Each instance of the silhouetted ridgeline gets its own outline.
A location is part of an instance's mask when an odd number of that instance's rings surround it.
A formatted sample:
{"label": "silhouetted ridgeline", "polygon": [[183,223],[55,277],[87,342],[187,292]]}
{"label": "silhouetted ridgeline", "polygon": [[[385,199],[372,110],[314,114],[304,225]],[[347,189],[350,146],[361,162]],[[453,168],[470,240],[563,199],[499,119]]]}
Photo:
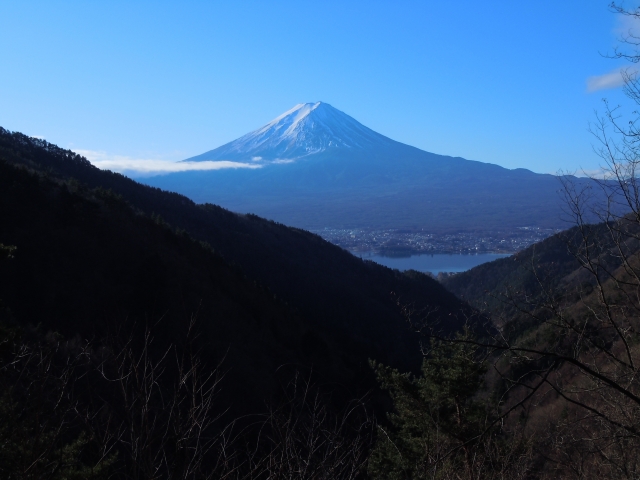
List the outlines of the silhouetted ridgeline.
{"label": "silhouetted ridgeline", "polygon": [[[356,391],[371,378],[366,359],[373,358],[406,370],[418,368],[420,356],[416,337],[408,331],[395,300],[419,309],[436,309],[446,328],[457,328],[453,315],[467,307],[433,280],[421,274],[404,274],[361,260],[307,232],[293,229],[249,215],[241,216],[212,205],[197,205],[184,197],[139,184],[119,174],[98,170],[83,157],[40,140],[4,130],[0,132],[0,158],[2,162],[0,216],[3,227],[1,242],[19,247],[14,263],[4,269],[1,281],[3,296],[19,322],[42,324],[66,334],[96,335],[115,322],[125,320],[159,326],[168,339],[196,313],[205,332],[204,342],[217,360],[226,356],[225,367],[248,371],[244,388],[258,392],[268,391],[274,371],[283,364],[313,367],[325,380],[352,386]],[[205,240],[215,253],[197,243]]]}

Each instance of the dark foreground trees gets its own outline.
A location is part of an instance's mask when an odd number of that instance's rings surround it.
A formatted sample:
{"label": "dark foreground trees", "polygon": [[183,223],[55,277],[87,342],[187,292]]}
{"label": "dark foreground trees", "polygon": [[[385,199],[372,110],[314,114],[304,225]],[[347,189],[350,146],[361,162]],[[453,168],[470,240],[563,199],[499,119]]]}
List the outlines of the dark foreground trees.
{"label": "dark foreground trees", "polygon": [[[512,276],[523,281],[491,291],[487,303],[493,327],[477,337],[445,337],[427,320],[418,322],[415,315],[410,318],[414,326],[433,341],[445,342],[452,349],[481,351],[479,359],[470,357],[469,372],[482,358],[487,362],[487,386],[498,396],[495,415],[513,440],[518,425],[522,425],[522,434],[535,445],[535,476],[571,478],[638,478],[640,474],[640,132],[638,112],[631,113],[605,103],[605,110],[592,127],[596,142],[596,149],[603,161],[603,171],[588,188],[580,187],[566,179],[562,185],[568,213],[574,227],[563,234],[561,258],[568,253],[573,262],[558,265],[546,251],[541,257],[532,248],[520,274]],[[453,439],[463,446],[465,436],[443,422],[434,420],[433,407],[439,404],[425,384],[437,385],[440,380],[425,370],[421,379],[414,379],[383,369],[378,372],[394,397],[395,415],[390,419],[395,431],[384,448],[378,447],[376,454],[383,459],[396,458],[391,469],[398,478],[413,478],[408,472],[437,458],[438,446],[446,449]],[[620,48],[613,53],[616,58],[624,58],[635,64],[640,62],[640,32],[630,31],[623,36]],[[640,79],[636,69],[623,70],[624,90],[634,107],[640,104]],[[461,446],[450,459],[458,462],[457,475],[470,469],[465,450]],[[640,8],[629,9],[614,3],[611,10],[640,21]],[[489,442],[493,430],[487,429],[481,435]],[[475,424],[472,414],[466,422],[469,429]],[[476,402],[483,395],[477,391],[470,401]],[[433,469],[430,477],[423,473],[424,478],[439,478]],[[448,475],[442,461],[442,479]],[[475,383],[467,378],[464,382],[470,386]]]}
{"label": "dark foreground trees", "polygon": [[502,430],[494,399],[481,393],[487,366],[486,359],[479,356],[479,349],[466,341],[473,338],[468,331],[455,337],[460,342],[443,342],[432,340],[430,351],[426,354],[420,377],[414,377],[380,365],[375,366],[381,387],[389,391],[394,404],[394,412],[389,415],[389,426],[379,425],[378,440],[369,462],[369,471],[374,478],[386,479],[479,478],[522,478],[531,470],[530,449],[522,437],[509,436]]}
{"label": "dark foreground trees", "polygon": [[371,443],[374,423],[361,402],[354,402],[339,414],[312,385],[294,376],[283,389],[284,397],[263,413],[241,418],[228,419],[218,405],[220,369],[204,366],[190,343],[158,349],[149,330],[141,334],[94,343],[63,339],[53,334],[43,335],[36,331],[25,332],[1,323],[0,339],[0,477],[8,479],[339,479],[354,479],[363,477]]}

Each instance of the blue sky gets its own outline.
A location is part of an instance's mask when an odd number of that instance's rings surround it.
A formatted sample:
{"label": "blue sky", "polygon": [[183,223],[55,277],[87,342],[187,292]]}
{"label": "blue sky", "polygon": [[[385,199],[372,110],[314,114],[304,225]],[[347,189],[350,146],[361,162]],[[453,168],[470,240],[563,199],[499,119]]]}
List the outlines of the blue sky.
{"label": "blue sky", "polygon": [[44,138],[61,146],[84,152],[97,161],[176,161],[210,150],[261,126],[298,103],[325,101],[386,136],[428,151],[541,172],[595,170],[600,162],[591,149],[594,141],[587,128],[605,99],[632,109],[619,88],[613,88],[615,76],[607,75],[625,63],[601,56],[611,52],[628,25],[608,10],[609,0],[510,2],[496,0],[450,1],[242,1],[112,2],[9,1],[0,3],[0,127]]}

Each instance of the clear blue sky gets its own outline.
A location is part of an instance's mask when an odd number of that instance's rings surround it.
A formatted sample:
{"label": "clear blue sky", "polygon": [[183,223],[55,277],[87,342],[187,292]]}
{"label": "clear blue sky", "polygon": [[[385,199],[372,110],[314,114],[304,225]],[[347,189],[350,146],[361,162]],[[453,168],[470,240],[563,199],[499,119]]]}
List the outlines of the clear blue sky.
{"label": "clear blue sky", "polygon": [[44,138],[63,147],[112,158],[180,160],[214,148],[259,127],[299,102],[325,101],[382,134],[432,152],[543,172],[596,168],[599,163],[591,148],[593,140],[587,129],[605,96],[613,103],[628,104],[619,88],[587,91],[588,78],[607,74],[623,63],[599,55],[612,51],[623,23],[606,8],[610,0],[537,0],[532,2],[480,1],[252,1],[110,1],[106,2],[10,1],[0,3],[0,127]]}

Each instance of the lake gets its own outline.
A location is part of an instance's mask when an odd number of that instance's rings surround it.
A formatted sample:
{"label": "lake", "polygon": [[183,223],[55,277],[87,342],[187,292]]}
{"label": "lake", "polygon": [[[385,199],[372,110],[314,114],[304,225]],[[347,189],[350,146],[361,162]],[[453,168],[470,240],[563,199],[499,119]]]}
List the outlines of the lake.
{"label": "lake", "polygon": [[370,253],[352,252],[355,256],[365,259],[370,260],[388,267],[400,270],[407,270],[411,269],[423,272],[429,272],[433,274],[440,272],[462,272],[484,263],[510,256],[510,254],[497,254],[493,253],[471,254],[425,254],[415,255],[408,257],[388,257]]}

